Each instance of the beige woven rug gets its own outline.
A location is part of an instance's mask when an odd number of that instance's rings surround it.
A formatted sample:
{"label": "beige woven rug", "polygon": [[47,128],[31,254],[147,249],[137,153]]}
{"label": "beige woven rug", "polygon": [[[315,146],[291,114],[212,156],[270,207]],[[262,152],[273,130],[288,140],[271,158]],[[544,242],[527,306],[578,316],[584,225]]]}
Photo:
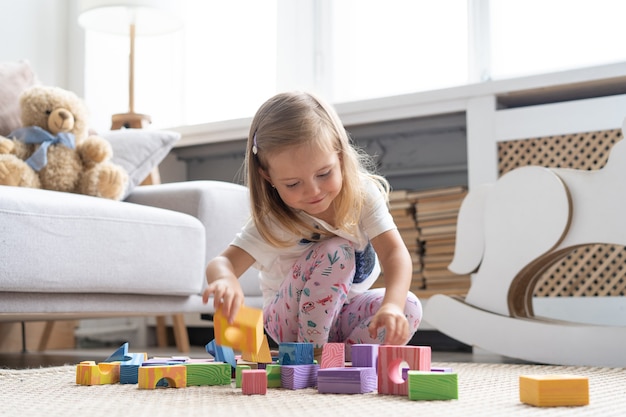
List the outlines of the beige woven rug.
{"label": "beige woven rug", "polygon": [[[161,388],[154,390],[141,390],[134,385],[79,386],[75,384],[75,366],[70,366],[24,370],[0,370],[0,415],[25,417],[34,416],[129,416],[173,417],[180,416],[317,416],[421,416],[620,416],[626,415],[626,369],[497,364],[455,363],[434,363],[433,366],[451,367],[459,374],[459,399],[447,401],[411,401],[406,397],[382,395],[375,393],[359,395],[320,394],[314,389],[299,390],[269,389],[267,395],[243,396],[240,389],[227,386],[177,388]],[[521,374],[556,374],[587,375],[590,385],[590,404],[586,406],[540,408],[523,404],[519,402],[518,379]]]}

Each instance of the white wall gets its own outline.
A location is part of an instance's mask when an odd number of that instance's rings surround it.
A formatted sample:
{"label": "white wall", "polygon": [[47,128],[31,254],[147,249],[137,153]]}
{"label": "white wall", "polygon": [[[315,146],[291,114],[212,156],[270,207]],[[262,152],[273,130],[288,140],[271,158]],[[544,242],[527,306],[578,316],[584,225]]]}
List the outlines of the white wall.
{"label": "white wall", "polygon": [[20,60],[24,59],[29,61],[43,84],[54,85],[71,90],[82,96],[84,89],[83,84],[83,58],[82,47],[84,34],[77,22],[76,15],[76,0],[0,0],[0,14],[2,21],[0,28],[0,62]]}

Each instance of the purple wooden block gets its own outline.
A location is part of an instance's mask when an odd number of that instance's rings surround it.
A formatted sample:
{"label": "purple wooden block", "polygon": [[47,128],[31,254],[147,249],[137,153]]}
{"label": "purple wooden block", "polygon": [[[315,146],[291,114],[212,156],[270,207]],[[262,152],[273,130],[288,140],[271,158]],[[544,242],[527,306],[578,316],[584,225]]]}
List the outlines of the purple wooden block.
{"label": "purple wooden block", "polygon": [[377,377],[376,368],[368,367],[351,367],[346,368],[332,368],[320,369],[318,372],[318,393],[324,393],[349,394],[360,394],[377,391]]}
{"label": "purple wooden block", "polygon": [[281,365],[281,384],[283,388],[295,390],[317,386],[317,376],[319,368],[319,364],[309,364],[307,365]]}
{"label": "purple wooden block", "polygon": [[437,372],[450,373],[454,372],[453,369],[454,368],[438,367],[432,367],[431,370],[431,372]]}
{"label": "purple wooden block", "polygon": [[351,361],[353,367],[370,367],[377,368],[377,361],[378,355],[379,345],[373,344],[355,344],[351,346]]}

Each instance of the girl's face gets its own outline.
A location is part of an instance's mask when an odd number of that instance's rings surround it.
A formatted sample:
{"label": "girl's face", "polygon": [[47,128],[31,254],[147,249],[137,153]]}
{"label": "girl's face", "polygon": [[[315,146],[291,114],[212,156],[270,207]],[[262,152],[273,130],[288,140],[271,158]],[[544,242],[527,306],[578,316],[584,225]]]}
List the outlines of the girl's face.
{"label": "girl's face", "polygon": [[333,151],[324,151],[306,145],[302,145],[268,156],[268,170],[260,172],[276,189],[284,203],[293,209],[300,210],[323,220],[332,225],[334,221],[334,212],[332,203],[339,193],[342,187],[341,161],[337,153]]}

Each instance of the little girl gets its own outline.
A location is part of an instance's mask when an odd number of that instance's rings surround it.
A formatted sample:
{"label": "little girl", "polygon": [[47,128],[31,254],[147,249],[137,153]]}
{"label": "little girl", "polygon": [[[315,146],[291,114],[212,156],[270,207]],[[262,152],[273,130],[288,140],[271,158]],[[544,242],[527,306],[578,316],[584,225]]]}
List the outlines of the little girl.
{"label": "little girl", "polygon": [[[406,344],[418,328],[422,314],[420,301],[409,290],[412,273],[412,261],[389,212],[387,204],[389,185],[385,179],[368,171],[372,160],[353,147],[347,133],[333,108],[309,93],[283,93],[273,97],[262,105],[253,119],[247,145],[245,164],[251,200],[252,217],[224,252],[209,262],[206,271],[208,286],[202,295],[204,303],[213,295],[216,310],[220,307],[231,323],[245,298],[238,279],[251,265],[260,270],[260,283],[264,296],[264,321],[266,332],[277,342],[312,342],[318,353],[325,342]],[[385,288],[370,289],[382,268]]]}

